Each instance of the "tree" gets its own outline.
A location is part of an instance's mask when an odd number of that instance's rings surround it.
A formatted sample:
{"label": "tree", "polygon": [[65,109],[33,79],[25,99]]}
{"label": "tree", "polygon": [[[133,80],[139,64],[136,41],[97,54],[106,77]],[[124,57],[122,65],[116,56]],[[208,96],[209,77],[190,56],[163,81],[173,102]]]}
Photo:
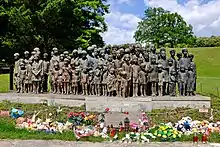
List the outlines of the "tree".
{"label": "tree", "polygon": [[25,49],[31,51],[35,47],[39,47],[42,52],[50,52],[52,48],[56,46],[61,51],[68,50],[72,50],[79,47],[85,48],[92,44],[96,44],[99,46],[103,46],[104,42],[99,34],[107,30],[107,26],[104,20],[104,16],[109,10],[109,5],[105,4],[107,0],[0,0],[0,46],[0,50],[7,54],[1,55],[0,54],[0,58],[11,58],[12,54],[16,52],[23,53]]}
{"label": "tree", "polygon": [[162,8],[153,8],[149,7],[145,12],[145,15],[141,22],[139,22],[137,29],[135,33],[134,37],[137,42],[145,43],[149,43],[150,42],[155,44],[158,46],[164,46],[165,44],[169,44],[172,48],[176,45],[178,44],[192,42],[193,38],[194,38],[192,28],[192,26],[187,24],[180,15],[176,13],[172,13]]}

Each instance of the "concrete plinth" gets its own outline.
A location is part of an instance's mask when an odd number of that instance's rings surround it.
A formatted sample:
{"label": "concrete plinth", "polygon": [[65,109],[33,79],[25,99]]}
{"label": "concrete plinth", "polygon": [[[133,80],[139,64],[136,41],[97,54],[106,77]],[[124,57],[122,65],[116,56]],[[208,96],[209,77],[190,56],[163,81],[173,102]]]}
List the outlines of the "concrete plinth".
{"label": "concrete plinth", "polygon": [[74,106],[81,106],[85,104],[86,106],[86,110],[89,111],[103,112],[107,108],[108,108],[113,112],[140,112],[141,110],[150,111],[153,109],[159,109],[164,108],[171,109],[179,107],[185,107],[198,109],[203,107],[210,108],[210,99],[211,98],[198,95],[191,97],[171,97],[167,96],[161,97],[137,97],[127,98],[123,99],[119,97],[87,96],[76,95],[72,95],[46,94],[27,94],[7,93],[1,93],[0,96],[0,101],[7,100],[14,102],[28,103],[32,104],[37,103],[42,103],[42,101],[47,101],[50,105],[56,104],[73,107]]}
{"label": "concrete plinth", "polygon": [[175,108],[180,107],[194,108],[197,109],[205,107],[206,108],[210,108],[210,99],[211,98],[198,95],[197,96],[189,97],[171,97],[167,96],[161,97],[137,97],[124,99],[116,97],[90,97],[92,96],[86,97],[86,110],[88,111],[92,111],[103,112],[107,108],[114,112],[126,112],[124,111],[132,112],[136,112],[136,111],[140,112],[141,110],[150,111],[153,109],[159,109],[164,108],[171,109]]}

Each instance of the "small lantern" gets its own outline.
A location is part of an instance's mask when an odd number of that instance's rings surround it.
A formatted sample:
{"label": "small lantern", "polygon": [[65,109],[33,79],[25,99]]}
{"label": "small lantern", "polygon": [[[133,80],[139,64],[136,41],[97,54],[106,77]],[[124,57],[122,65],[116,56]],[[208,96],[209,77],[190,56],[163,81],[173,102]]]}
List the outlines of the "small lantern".
{"label": "small lantern", "polygon": [[129,132],[130,125],[130,121],[128,117],[127,116],[124,120],[124,127],[126,132]]}
{"label": "small lantern", "polygon": [[119,132],[122,132],[124,130],[122,122],[120,122],[119,125]]}
{"label": "small lantern", "polygon": [[193,137],[193,143],[198,143],[198,137],[196,133],[195,133]]}
{"label": "small lantern", "polygon": [[204,133],[202,136],[202,143],[207,143],[207,141],[208,139],[206,134]]}

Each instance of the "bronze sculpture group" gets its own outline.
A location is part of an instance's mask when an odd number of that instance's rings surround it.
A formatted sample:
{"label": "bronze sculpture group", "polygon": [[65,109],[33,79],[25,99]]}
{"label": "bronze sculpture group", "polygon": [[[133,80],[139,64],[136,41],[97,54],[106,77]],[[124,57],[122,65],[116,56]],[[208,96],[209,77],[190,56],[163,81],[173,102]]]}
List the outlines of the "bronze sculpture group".
{"label": "bronze sculpture group", "polygon": [[24,58],[20,58],[18,53],[14,54],[15,63],[14,68],[14,81],[17,92],[20,93],[28,92],[39,93],[48,92],[48,88],[51,93],[66,94],[72,94],[76,95],[80,94],[84,95],[111,96],[125,97],[150,96],[166,96],[164,95],[176,96],[176,87],[178,87],[179,95],[184,96],[190,96],[195,95],[196,87],[196,66],[193,60],[194,56],[188,53],[186,48],[182,49],[182,52],[176,54],[175,50],[170,50],[170,58],[167,57],[165,48],[161,48],[158,52],[154,46],[152,46],[148,49],[144,48],[138,44],[133,44],[126,48],[122,46],[106,46],[102,48],[97,48],[97,46],[93,45],[84,50],[80,48],[78,49],[74,49],[71,54],[67,50],[60,55],[57,48],[53,48],[51,54],[51,59],[48,60],[49,55],[45,52],[42,56],[39,48],[35,48],[30,55],[28,51],[24,51]]}

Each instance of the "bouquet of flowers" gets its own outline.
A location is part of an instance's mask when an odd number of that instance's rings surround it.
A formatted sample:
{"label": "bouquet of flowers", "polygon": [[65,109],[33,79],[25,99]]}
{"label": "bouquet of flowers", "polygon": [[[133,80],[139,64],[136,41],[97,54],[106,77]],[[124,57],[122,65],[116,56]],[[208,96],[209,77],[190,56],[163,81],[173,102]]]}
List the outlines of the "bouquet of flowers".
{"label": "bouquet of flowers", "polygon": [[68,117],[68,121],[72,123],[73,123],[74,126],[78,126],[82,125],[85,117],[85,114],[82,112],[70,112],[67,117]]}

